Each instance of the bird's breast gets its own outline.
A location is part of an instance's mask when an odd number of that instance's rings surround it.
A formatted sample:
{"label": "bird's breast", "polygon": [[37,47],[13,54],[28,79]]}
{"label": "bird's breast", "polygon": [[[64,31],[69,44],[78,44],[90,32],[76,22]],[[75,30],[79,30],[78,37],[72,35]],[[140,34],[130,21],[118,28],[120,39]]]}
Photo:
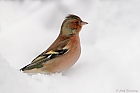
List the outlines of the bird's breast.
{"label": "bird's breast", "polygon": [[81,49],[79,36],[73,36],[67,46],[69,47],[69,50],[67,54],[63,56],[66,56],[64,58],[68,59],[65,61],[67,62],[63,62],[64,65],[68,68],[74,65],[79,58],[81,53]]}
{"label": "bird's breast", "polygon": [[51,71],[48,72],[61,72],[66,70],[73,66],[79,58],[81,53],[81,49],[79,36],[77,35],[73,35],[70,39],[70,40],[66,46],[69,50],[68,51],[67,53],[63,55],[52,60],[51,61],[51,62],[47,62],[46,67],[49,67],[49,63],[52,64],[50,66],[52,67],[46,69]]}

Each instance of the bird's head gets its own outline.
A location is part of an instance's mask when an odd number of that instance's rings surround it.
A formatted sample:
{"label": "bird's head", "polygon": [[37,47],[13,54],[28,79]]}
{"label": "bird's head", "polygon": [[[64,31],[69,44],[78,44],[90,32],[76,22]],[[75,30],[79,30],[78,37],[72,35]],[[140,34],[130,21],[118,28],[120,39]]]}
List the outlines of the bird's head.
{"label": "bird's head", "polygon": [[67,16],[66,16],[65,20],[63,22],[61,27],[61,31],[60,34],[63,35],[67,35],[78,34],[82,28],[83,24],[84,25],[89,23],[82,21],[80,17],[79,17],[75,15],[71,14]]}

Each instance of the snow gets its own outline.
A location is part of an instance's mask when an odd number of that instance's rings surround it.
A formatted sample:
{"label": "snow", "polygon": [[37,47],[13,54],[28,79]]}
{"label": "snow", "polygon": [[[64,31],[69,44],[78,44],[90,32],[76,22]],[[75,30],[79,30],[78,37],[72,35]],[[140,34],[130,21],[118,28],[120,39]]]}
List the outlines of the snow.
{"label": "snow", "polygon": [[[69,1],[59,0],[42,0],[34,1],[30,0],[14,1],[9,1],[1,0],[0,3],[0,93],[66,93],[125,93],[140,93],[140,66],[140,27],[140,5],[139,7],[140,1],[138,0],[87,0],[86,2],[83,0],[73,0]],[[20,68],[28,64],[39,54],[47,48],[56,38],[58,36],[60,27],[63,20],[66,15],[72,13],[77,14],[85,21],[89,23],[88,25],[84,26],[80,34],[81,39],[82,51],[81,57],[75,65],[67,71],[63,73],[58,73],[50,75],[39,74],[31,75],[26,74],[19,71]]]}

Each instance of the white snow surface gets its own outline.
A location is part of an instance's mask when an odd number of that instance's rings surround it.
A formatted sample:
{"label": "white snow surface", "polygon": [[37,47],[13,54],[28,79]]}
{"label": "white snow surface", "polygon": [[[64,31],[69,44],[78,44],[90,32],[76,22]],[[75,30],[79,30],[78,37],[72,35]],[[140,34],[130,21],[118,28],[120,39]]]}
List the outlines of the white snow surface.
{"label": "white snow surface", "polygon": [[[20,0],[22,1],[14,0],[0,0],[0,93],[125,93],[140,93],[140,0],[68,0],[70,1],[62,0]],[[84,26],[80,34],[82,50],[82,53],[80,58],[75,65],[64,73],[58,73],[50,75],[38,74],[33,75],[29,75],[25,73],[19,71],[20,68],[28,64],[38,55],[42,52],[49,47],[49,46],[56,38],[58,36],[61,25],[64,19],[67,14],[75,14],[81,17],[85,21],[89,23],[88,25]]]}

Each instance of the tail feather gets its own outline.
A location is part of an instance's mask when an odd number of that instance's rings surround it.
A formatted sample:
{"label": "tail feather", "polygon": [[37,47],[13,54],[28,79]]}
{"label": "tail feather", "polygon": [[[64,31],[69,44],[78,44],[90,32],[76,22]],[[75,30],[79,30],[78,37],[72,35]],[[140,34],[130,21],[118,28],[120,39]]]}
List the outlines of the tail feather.
{"label": "tail feather", "polygon": [[21,71],[27,70],[28,65],[24,67],[19,70]]}
{"label": "tail feather", "polygon": [[35,69],[43,67],[43,64],[41,63],[32,63],[20,69],[20,71],[31,70],[37,68]]}

